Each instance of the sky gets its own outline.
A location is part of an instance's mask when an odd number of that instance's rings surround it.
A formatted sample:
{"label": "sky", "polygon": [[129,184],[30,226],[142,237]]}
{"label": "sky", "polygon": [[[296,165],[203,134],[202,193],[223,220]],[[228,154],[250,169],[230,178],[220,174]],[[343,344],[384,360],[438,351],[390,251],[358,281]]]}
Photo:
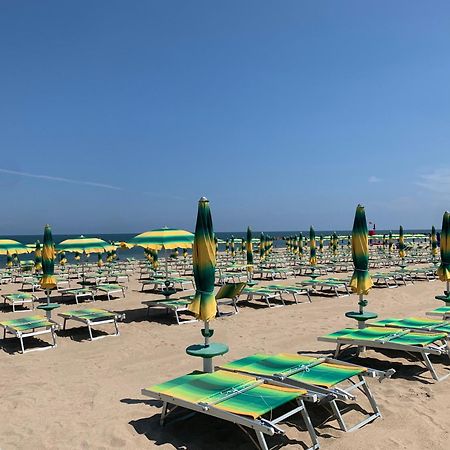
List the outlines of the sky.
{"label": "sky", "polygon": [[141,232],[165,225],[193,230],[195,225],[197,202],[202,195],[209,198],[216,231],[259,230],[305,230],[311,225],[318,229],[351,229],[357,203],[365,205],[367,218],[380,229],[440,226],[444,209],[449,209],[450,179],[450,2],[436,0],[431,3],[415,0],[379,1],[229,0],[225,2],[205,0],[95,0],[1,0],[0,5],[0,187],[1,191],[0,234],[40,234],[47,222],[57,234]]}

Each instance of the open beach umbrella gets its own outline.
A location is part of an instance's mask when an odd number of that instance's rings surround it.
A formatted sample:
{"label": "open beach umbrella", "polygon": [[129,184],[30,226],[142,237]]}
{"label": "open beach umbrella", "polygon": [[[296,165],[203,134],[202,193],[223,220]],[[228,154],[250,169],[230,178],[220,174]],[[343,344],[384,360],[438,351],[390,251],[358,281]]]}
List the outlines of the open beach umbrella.
{"label": "open beach umbrella", "polygon": [[189,306],[189,310],[194,313],[197,319],[205,322],[205,345],[209,344],[209,321],[216,317],[217,307],[214,291],[215,277],[216,257],[213,226],[211,214],[209,206],[209,201],[203,196],[199,201],[197,219],[195,231],[195,238],[193,246],[193,267],[196,289],[195,295],[193,300]]}
{"label": "open beach umbrella", "polygon": [[364,207],[359,204],[356,210],[352,233],[352,257],[354,265],[354,272],[351,279],[350,286],[353,292],[359,295],[360,301],[359,300],[360,313],[363,313],[363,308],[367,305],[367,301],[363,300],[363,295],[367,295],[373,283],[368,270],[369,264],[368,231]]}
{"label": "open beach umbrella", "polygon": [[29,253],[34,250],[29,248],[25,245],[17,241],[9,239],[0,239],[0,255],[6,255],[8,251],[11,255],[16,254],[22,254]]}
{"label": "open beach umbrella", "polygon": [[87,254],[92,253],[103,253],[106,251],[110,251],[115,250],[115,246],[99,238],[85,237],[82,234],[80,237],[68,239],[61,242],[57,245],[57,250],[61,251],[77,253],[83,253]]}
{"label": "open beach umbrella", "polygon": [[310,255],[309,262],[311,266],[315,266],[317,264],[316,251],[316,247],[315,232],[312,226],[310,226],[310,235],[309,233],[310,239]]}
{"label": "open beach umbrella", "polygon": [[35,258],[34,265],[35,271],[39,271],[38,272],[42,270],[42,255],[41,248],[39,240],[36,242],[35,251]]}
{"label": "open beach umbrella", "polygon": [[431,235],[431,251],[433,259],[438,255],[437,240],[436,234],[436,230],[434,226],[432,226]]}
{"label": "open beach umbrella", "polygon": [[446,295],[449,296],[450,294],[450,213],[446,211],[443,216],[442,228],[440,236],[440,243],[441,263],[438,269],[437,273],[440,280],[447,283],[446,288]]}
{"label": "open beach umbrella", "polygon": [[403,259],[405,258],[406,254],[405,250],[404,237],[404,233],[403,228],[404,227],[400,226],[399,231],[398,247],[399,253],[399,257]]}
{"label": "open beach umbrella", "polygon": [[251,280],[251,276],[253,272],[253,253],[252,232],[250,228],[250,227],[247,228],[246,243],[246,253],[247,267],[247,271],[249,275],[249,279]]}
{"label": "open beach umbrella", "polygon": [[44,230],[43,246],[42,251],[42,267],[43,275],[40,281],[41,288],[45,290],[47,297],[47,303],[49,303],[50,291],[56,287],[56,280],[54,276],[54,271],[55,249],[50,226],[47,224]]}

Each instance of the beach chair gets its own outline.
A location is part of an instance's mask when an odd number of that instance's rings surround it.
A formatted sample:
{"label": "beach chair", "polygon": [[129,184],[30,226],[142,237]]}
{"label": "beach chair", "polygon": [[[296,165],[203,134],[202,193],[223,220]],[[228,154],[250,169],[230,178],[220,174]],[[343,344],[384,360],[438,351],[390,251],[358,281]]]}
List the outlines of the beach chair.
{"label": "beach chair", "polygon": [[362,329],[347,328],[318,338],[319,341],[336,343],[335,357],[337,358],[345,348],[353,347],[402,351],[422,359],[426,367],[436,381],[440,381],[446,378],[449,374],[439,377],[429,358],[430,355],[445,356],[449,357],[449,349],[447,339],[447,335],[445,333],[414,331],[410,329],[387,327],[379,327],[369,326]]}
{"label": "beach chair", "polygon": [[[43,316],[36,315],[34,316],[30,316],[23,318],[4,321],[0,322],[0,326],[4,328],[4,334],[3,336],[4,340],[9,333],[20,340],[21,352],[23,354],[28,352],[44,350],[56,347],[56,339],[55,330],[60,326],[55,322]],[[45,334],[50,334],[53,342],[47,346],[34,348],[25,350],[24,343],[24,338],[44,335]]]}
{"label": "beach chair", "polygon": [[[219,366],[223,370],[228,370],[271,379],[278,381],[289,387],[312,389],[312,385],[319,392],[327,396],[333,413],[343,431],[350,432],[360,428],[370,422],[381,416],[381,413],[366,381],[366,377],[378,378],[380,382],[385,378],[389,378],[396,372],[392,369],[385,371],[380,371],[325,357],[320,358],[293,354],[280,353],[275,355],[256,354]],[[359,391],[366,397],[372,409],[361,421],[350,427],[345,423],[342,412],[337,400],[347,403],[356,401],[353,391]]]}
{"label": "beach chair", "polygon": [[111,297],[113,294],[122,293],[122,297],[125,297],[125,287],[121,285],[117,284],[100,284],[96,286],[95,287],[96,291],[100,291],[102,293],[107,295],[108,300],[111,300]]}
{"label": "beach chair", "polygon": [[270,285],[264,286],[268,289],[272,289],[272,290],[280,292],[280,295],[287,294],[291,294],[295,302],[295,303],[299,303],[298,300],[298,295],[302,295],[306,294],[308,299],[310,303],[312,302],[310,294],[308,287],[302,287],[294,285],[288,285],[276,284],[274,285]]}
{"label": "beach chair", "polygon": [[442,318],[443,319],[450,319],[450,306],[442,306],[444,307],[439,307],[433,310],[426,312],[426,315],[433,316],[437,316]]}
{"label": "beach chair", "polygon": [[[63,330],[66,330],[66,324],[68,320],[71,320],[82,323],[88,327],[89,336],[91,341],[109,336],[119,336],[118,322],[123,316],[113,312],[101,309],[93,308],[86,309],[74,310],[57,314],[64,319]],[[103,335],[93,338],[92,329],[96,326],[103,325],[105,324],[114,324],[115,332],[114,334]]]}
{"label": "beach chair", "polygon": [[[167,417],[177,409],[184,409],[214,417],[236,424],[256,443],[247,430],[254,430],[257,440],[257,446],[263,450],[268,450],[265,435],[285,434],[278,424],[282,421],[291,417],[298,413],[302,415],[312,442],[311,450],[319,448],[319,443],[303,400],[318,401],[322,396],[302,388],[290,388],[273,381],[242,374],[220,370],[213,373],[194,372],[142,390],[143,395],[159,400],[163,402],[160,424],[163,425]],[[274,417],[274,410],[293,404],[288,411],[278,417]]]}
{"label": "beach chair", "polygon": [[95,300],[94,293],[93,289],[87,288],[69,289],[71,288],[67,289],[60,290],[60,292],[62,297],[68,296],[72,296],[75,298],[76,304],[78,304],[80,299],[85,298],[91,298],[92,301]]}
{"label": "beach chair", "polygon": [[25,276],[22,278],[21,289],[22,290],[31,289],[32,292],[35,292],[36,290],[40,290],[40,286],[39,279],[33,276]]}
{"label": "beach chair", "polygon": [[371,275],[374,285],[380,287],[384,285],[385,287],[390,288],[397,288],[398,284],[395,276],[391,273],[373,273],[375,274],[371,274]]}
{"label": "beach chair", "polygon": [[[3,294],[2,296],[4,300],[4,306],[8,302],[11,304],[13,312],[16,312],[16,306],[20,305],[23,306],[26,304],[31,304],[31,309],[34,309],[34,303],[37,299],[35,295],[31,293],[12,293],[8,294]],[[24,312],[29,312],[29,309],[18,310]]]}
{"label": "beach chair", "polygon": [[348,287],[348,282],[344,280],[334,279],[312,279],[310,280],[306,280],[299,282],[299,286],[310,287],[314,291],[318,292],[318,288],[320,287],[320,292],[329,292],[334,294],[337,298],[346,297],[350,295]]}
{"label": "beach chair", "polygon": [[[246,285],[246,282],[239,282],[237,283],[227,283],[221,286],[215,295],[217,306],[217,312],[219,316],[235,314],[239,313],[238,305],[237,305],[239,298],[243,291]],[[232,305],[234,309],[234,312],[228,313],[221,312],[222,305]]]}
{"label": "beach chair", "polygon": [[169,299],[155,300],[145,301],[141,302],[147,306],[147,317],[149,317],[151,309],[164,309],[168,314],[173,313],[175,317],[176,321],[178,325],[189,323],[197,322],[197,319],[193,318],[189,319],[182,319],[179,314],[185,312],[189,311],[188,307],[192,300],[193,296],[191,296],[187,298],[175,299],[171,300]]}
{"label": "beach chair", "polygon": [[[257,296],[257,300],[261,300],[266,303],[268,307],[278,307],[285,306],[285,303],[280,291],[271,289],[264,287],[246,287],[243,291],[244,294],[247,294],[247,301],[251,301],[255,300],[255,296]],[[276,304],[273,302],[277,300],[281,302],[281,304]]]}

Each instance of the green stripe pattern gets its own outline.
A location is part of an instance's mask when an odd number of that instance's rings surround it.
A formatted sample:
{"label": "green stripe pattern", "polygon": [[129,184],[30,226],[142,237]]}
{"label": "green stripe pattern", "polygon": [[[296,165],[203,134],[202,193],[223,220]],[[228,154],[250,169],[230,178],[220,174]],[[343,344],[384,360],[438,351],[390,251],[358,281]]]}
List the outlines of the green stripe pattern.
{"label": "green stripe pattern", "polygon": [[43,245],[42,254],[42,265],[43,275],[40,281],[40,285],[42,289],[47,290],[56,288],[56,280],[54,276],[54,271],[55,249],[50,226],[46,224],[44,231]]}
{"label": "green stripe pattern", "polygon": [[17,241],[9,239],[0,239],[0,255],[6,255],[9,251],[9,254],[21,254],[28,253],[33,250],[31,250],[25,245]]}
{"label": "green stripe pattern", "polygon": [[[214,407],[232,413],[257,418],[290,401],[306,393],[303,389],[293,389],[261,384],[253,377],[240,374],[219,370],[212,373],[194,372],[158,385],[151,386],[148,390],[166,395],[192,403],[213,403]],[[245,388],[245,392],[238,393]]]}
{"label": "green stripe pattern", "polygon": [[111,251],[115,249],[115,247],[109,243],[101,239],[97,238],[87,237],[81,236],[77,238],[69,239],[63,241],[57,245],[57,250],[61,251],[79,253],[102,253],[107,251]]}
{"label": "green stripe pattern", "polygon": [[399,231],[398,245],[399,255],[400,258],[405,258],[406,255],[404,239],[404,231],[402,226],[400,226]]}
{"label": "green stripe pattern", "polygon": [[416,346],[426,346],[435,342],[446,338],[446,333],[435,333],[409,332],[405,334],[400,333],[404,330],[398,328],[380,327],[367,327],[363,329],[345,329],[323,336],[324,338],[337,340],[341,339],[356,340],[363,340],[377,342],[389,342],[397,344]]}
{"label": "green stripe pattern", "polygon": [[309,232],[310,240],[310,255],[309,264],[313,266],[317,264],[316,251],[316,247],[315,232],[312,226],[310,226],[310,234]]}
{"label": "green stripe pattern", "polygon": [[35,271],[39,271],[38,272],[42,270],[42,253],[40,243],[38,240],[36,243],[35,252],[35,256],[34,265]]}
{"label": "green stripe pattern", "polygon": [[203,196],[199,202],[193,249],[193,269],[196,287],[195,296],[189,308],[195,315],[198,320],[209,321],[215,317],[217,309],[216,300],[214,294],[216,259],[213,224],[208,200]]}
{"label": "green stripe pattern", "polygon": [[64,315],[92,321],[112,318],[116,315],[114,313],[104,310],[96,308],[86,308],[88,309],[72,310],[64,312]]}
{"label": "green stripe pattern", "polygon": [[253,257],[253,253],[252,232],[250,228],[250,227],[247,228],[246,241],[246,250],[247,270],[250,273],[254,272],[253,271],[253,265],[254,261]]}
{"label": "green stripe pattern", "polygon": [[49,327],[54,326],[54,323],[50,322],[43,316],[36,315],[34,316],[30,316],[23,318],[14,319],[0,322],[0,325],[4,327],[8,327],[18,332],[25,332],[28,330],[36,328]]}
{"label": "green stripe pattern", "polygon": [[269,376],[282,375],[286,376],[288,380],[298,381],[314,385],[322,386],[328,388],[336,385],[354,376],[366,371],[366,368],[358,366],[351,366],[344,364],[336,363],[320,362],[318,358],[300,355],[280,353],[276,355],[271,355],[257,354],[220,366],[226,369],[261,376]]}
{"label": "green stripe pattern", "polygon": [[431,233],[431,252],[433,257],[437,256],[438,254],[438,248],[437,241],[436,230],[434,226],[432,226]]}
{"label": "green stripe pattern", "polygon": [[177,229],[173,229],[165,227],[165,228],[158,229],[140,234],[132,238],[127,244],[132,246],[135,245],[147,248],[151,248],[157,250],[163,249],[186,248],[191,248],[194,240],[194,235],[188,231]]}
{"label": "green stripe pattern", "polygon": [[450,214],[446,211],[443,216],[443,220],[442,224],[440,245],[441,259],[441,263],[439,267],[437,272],[440,280],[446,282],[450,281]]}
{"label": "green stripe pattern", "polygon": [[353,292],[359,295],[368,294],[368,292],[373,285],[373,282],[370,276],[368,268],[369,264],[368,235],[368,231],[366,217],[364,207],[361,205],[357,205],[352,232],[352,257],[354,265],[354,272],[351,279],[350,286]]}
{"label": "green stripe pattern", "polygon": [[374,322],[371,322],[371,325],[405,328],[410,329],[420,329],[437,332],[440,332],[448,334],[450,333],[450,323],[447,321],[438,320],[426,318],[409,317],[409,318],[400,319],[396,318],[389,318]]}

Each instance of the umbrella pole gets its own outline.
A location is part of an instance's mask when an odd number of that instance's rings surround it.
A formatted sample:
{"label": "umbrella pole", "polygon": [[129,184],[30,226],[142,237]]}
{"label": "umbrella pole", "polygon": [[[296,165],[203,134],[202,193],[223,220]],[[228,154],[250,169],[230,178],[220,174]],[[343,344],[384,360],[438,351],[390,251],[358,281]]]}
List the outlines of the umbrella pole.
{"label": "umbrella pole", "polygon": [[[212,357],[204,357],[203,360],[203,372],[208,373],[212,373],[213,371],[213,364]],[[204,324],[204,334],[203,332],[205,339],[205,347],[209,347],[209,340],[211,335],[211,331],[209,327],[209,321],[205,321]]]}
{"label": "umbrella pole", "polygon": [[47,305],[51,304],[50,303],[50,290],[48,289],[46,289],[45,292],[47,299]]}

